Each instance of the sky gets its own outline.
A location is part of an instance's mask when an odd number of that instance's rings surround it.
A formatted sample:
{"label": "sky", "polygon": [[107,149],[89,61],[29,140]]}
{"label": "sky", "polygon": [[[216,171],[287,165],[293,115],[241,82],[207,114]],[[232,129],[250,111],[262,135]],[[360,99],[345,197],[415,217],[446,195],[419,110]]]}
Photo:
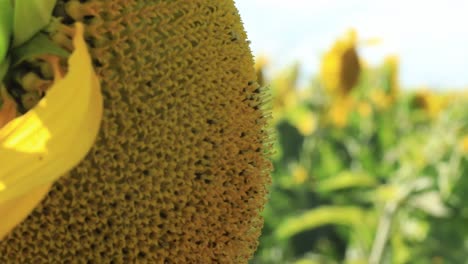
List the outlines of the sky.
{"label": "sky", "polygon": [[275,72],[297,61],[301,62],[304,77],[317,73],[321,56],[332,44],[350,28],[355,28],[360,39],[380,38],[380,45],[360,47],[359,52],[369,64],[380,64],[386,55],[399,55],[401,66],[400,79],[404,87],[414,88],[429,87],[434,89],[457,88],[468,88],[468,26],[468,1],[462,0],[299,0],[235,0],[249,38],[254,56],[266,55],[272,65],[270,72]]}

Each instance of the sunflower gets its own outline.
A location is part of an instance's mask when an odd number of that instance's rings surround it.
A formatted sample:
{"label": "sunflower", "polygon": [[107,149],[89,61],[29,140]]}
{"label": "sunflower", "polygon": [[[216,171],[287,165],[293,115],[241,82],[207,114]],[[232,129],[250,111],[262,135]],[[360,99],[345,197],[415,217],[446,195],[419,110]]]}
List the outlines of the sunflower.
{"label": "sunflower", "polygon": [[[269,138],[266,131],[268,114],[264,108],[264,90],[259,88],[246,35],[233,1],[125,1],[121,0],[111,1],[29,1],[36,3],[30,11],[21,13],[21,0],[8,7],[11,22],[3,22],[0,34],[7,43],[0,69],[6,68],[2,81],[0,119],[4,125],[0,131],[0,213],[8,216],[1,219],[0,263],[48,263],[76,261],[130,263],[245,263],[255,251],[263,222],[260,213],[264,205],[269,176]],[[32,30],[23,28],[15,23],[34,13],[38,13],[36,21],[27,21]],[[7,7],[12,1],[3,1]]]}
{"label": "sunflower", "polygon": [[396,55],[386,56],[383,67],[385,72],[386,77],[384,85],[384,89],[387,95],[394,101],[395,101],[398,96],[400,91],[399,80],[399,59]]}
{"label": "sunflower", "polygon": [[340,97],[348,95],[357,83],[361,72],[361,65],[357,51],[357,34],[355,30],[351,30],[342,38],[337,40],[329,51],[326,52],[322,60],[320,72],[320,77],[322,84],[327,92],[332,96],[336,97]]}
{"label": "sunflower", "polygon": [[413,100],[413,104],[416,108],[424,111],[431,119],[436,119],[439,113],[443,111],[447,105],[448,101],[448,98],[442,95],[433,92],[426,89],[422,89],[417,91],[414,95]]}

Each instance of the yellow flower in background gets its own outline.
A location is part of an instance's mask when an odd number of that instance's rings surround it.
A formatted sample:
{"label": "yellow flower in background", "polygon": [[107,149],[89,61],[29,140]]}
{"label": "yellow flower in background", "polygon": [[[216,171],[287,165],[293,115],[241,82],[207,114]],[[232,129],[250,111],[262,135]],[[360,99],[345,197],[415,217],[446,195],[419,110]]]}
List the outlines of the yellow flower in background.
{"label": "yellow flower in background", "polygon": [[[264,95],[257,85],[253,60],[242,23],[232,0],[208,1],[122,1],[70,1],[58,0],[54,13],[66,23],[82,22],[85,26],[84,34],[97,75],[101,81],[104,109],[100,134],[88,156],[75,168],[54,183],[50,191],[30,215],[0,242],[0,263],[49,263],[82,261],[128,263],[246,263],[256,249],[263,222],[260,212],[265,204],[270,167],[267,127],[269,115],[263,110]],[[54,91],[66,93],[67,89],[53,89],[37,107],[54,107],[54,115],[44,116],[30,112],[36,125],[56,117],[50,128],[64,129],[65,120],[81,127],[82,134],[71,130],[65,135],[74,147],[55,155],[56,166],[70,159],[70,155],[87,147],[90,128],[78,114],[91,114],[91,104],[77,95],[88,94],[88,99],[97,97],[84,87],[67,97],[60,96],[60,104],[46,104]],[[33,147],[36,152],[17,152],[27,157],[45,158],[52,157],[52,152],[40,154],[42,150],[54,150],[55,131],[42,129],[39,134],[28,134],[28,139],[40,134],[49,140]],[[69,72],[60,83],[65,84],[69,74],[74,87],[84,81],[91,86],[90,71],[80,60],[75,68],[72,55]],[[18,186],[32,188],[51,181],[50,175],[36,167],[24,167],[45,177]],[[69,43],[60,28],[54,40],[67,47]],[[80,106],[81,112],[71,111],[73,116],[67,119],[58,118],[67,107],[72,110]],[[31,200],[40,201],[42,194],[30,192]],[[10,178],[1,178],[7,188],[11,185]]]}
{"label": "yellow flower in background", "polygon": [[339,128],[343,128],[344,127],[348,124],[348,119],[350,111],[351,112],[354,105],[354,99],[351,97],[343,97],[333,101],[328,111],[328,115],[327,120],[333,125]]}
{"label": "yellow flower in background", "polygon": [[382,43],[382,39],[377,37],[373,37],[375,38],[364,39],[366,40],[361,40],[359,44],[361,45],[370,46],[377,46],[381,44]]}
{"label": "yellow flower in background", "polygon": [[298,103],[299,97],[297,86],[297,82],[299,74],[300,66],[298,63],[293,64],[293,65],[273,79],[271,83],[272,91],[272,105],[273,115],[275,119],[281,117],[288,109],[292,109]]}
{"label": "yellow flower in background", "polygon": [[265,86],[265,69],[269,63],[269,61],[267,57],[263,55],[261,55],[255,59],[255,70],[257,77],[257,81],[260,86]]}
{"label": "yellow flower in background", "polygon": [[306,107],[297,107],[289,110],[286,117],[291,123],[293,125],[297,128],[302,135],[307,136],[311,135],[317,129],[318,121],[316,114]]}
{"label": "yellow flower in background", "polygon": [[422,109],[428,114],[430,118],[436,118],[441,111],[445,108],[448,102],[446,98],[444,96],[440,95],[428,90],[421,90],[417,92],[416,92],[414,96],[413,102],[416,107]]}
{"label": "yellow flower in background", "polygon": [[293,180],[295,184],[301,184],[305,182],[308,178],[308,173],[306,169],[302,166],[301,165],[297,165],[293,167],[292,174]]}
{"label": "yellow flower in background", "polygon": [[460,142],[460,148],[463,154],[468,154],[468,135],[464,135],[466,136],[463,136]]}
{"label": "yellow flower in background", "polygon": [[11,112],[13,101],[5,95],[5,90],[2,90],[4,103],[1,112],[2,118],[9,116],[11,120],[0,129],[0,159],[2,163],[0,170],[0,215],[7,216],[0,219],[0,239],[28,214],[45,195],[54,181],[78,164],[82,160],[93,144],[98,132],[102,114],[102,99],[98,81],[92,67],[91,61],[83,37],[83,26],[78,24],[76,30],[74,41],[75,50],[69,60],[69,72],[63,77],[56,73],[56,79],[44,98],[32,109],[18,118],[12,119]]}
{"label": "yellow flower in background", "polygon": [[[286,120],[292,125],[304,136],[309,136],[313,134],[316,130],[318,126],[318,118],[317,113],[301,102],[295,103],[287,108],[283,109],[284,112],[276,113],[278,115],[274,117],[277,118]],[[297,92],[293,94],[298,97],[302,94]]]}
{"label": "yellow flower in background", "polygon": [[299,120],[298,121],[297,127],[300,133],[306,136],[313,134],[317,127],[317,119],[314,113],[312,112],[308,112],[301,116]]}
{"label": "yellow flower in background", "polygon": [[371,90],[370,95],[370,99],[373,104],[379,109],[383,110],[388,109],[391,105],[393,100],[392,97],[387,94],[384,90],[380,88],[376,88],[376,89]]}
{"label": "yellow flower in background", "polygon": [[372,114],[372,107],[368,102],[364,102],[362,101],[358,103],[357,110],[360,116],[365,118],[371,116]]}
{"label": "yellow flower in background", "polygon": [[386,81],[387,83],[385,85],[387,94],[393,99],[391,100],[396,100],[397,96],[398,96],[400,91],[399,78],[399,60],[398,56],[394,55],[391,55],[386,57],[384,63],[384,68],[386,72]]}
{"label": "yellow flower in background", "polygon": [[342,96],[347,95],[358,82],[361,70],[361,66],[356,48],[357,40],[357,34],[355,30],[349,30],[347,34],[342,38],[337,40],[333,46],[324,56],[322,60],[320,72],[320,80],[328,93],[333,96]]}
{"label": "yellow flower in background", "polygon": [[375,105],[377,109],[384,110],[388,109],[392,105],[396,102],[400,92],[399,75],[399,60],[397,56],[392,55],[386,57],[384,62],[381,68],[383,72],[382,82],[381,85],[370,90],[370,99],[374,106]]}

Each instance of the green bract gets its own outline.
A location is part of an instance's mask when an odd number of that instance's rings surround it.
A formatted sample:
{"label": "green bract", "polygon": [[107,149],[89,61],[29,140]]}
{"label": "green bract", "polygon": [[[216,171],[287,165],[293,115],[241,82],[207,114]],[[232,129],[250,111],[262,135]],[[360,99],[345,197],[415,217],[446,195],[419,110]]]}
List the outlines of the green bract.
{"label": "green bract", "polygon": [[32,39],[20,46],[12,50],[11,54],[13,62],[11,66],[14,67],[18,65],[25,60],[39,56],[44,54],[48,54],[60,56],[65,58],[69,56],[69,52],[61,48],[54,43],[49,39],[45,33],[40,32],[32,37]]}
{"label": "green bract", "polygon": [[[13,47],[19,46],[31,38],[42,29],[46,27],[49,23],[51,19],[53,9],[56,3],[56,0],[15,0],[14,10],[13,37]],[[9,2],[9,0],[0,0],[0,1],[4,1]]]}
{"label": "green bract", "polygon": [[59,47],[48,38],[47,34],[42,32],[52,21],[52,12],[57,0],[0,0],[0,81],[2,81],[10,69],[17,66],[23,61],[47,54],[56,55],[62,57],[69,57],[69,52]]}
{"label": "green bract", "polygon": [[[10,39],[12,30],[13,16],[13,8],[10,0],[0,0],[0,64],[1,65],[6,56],[9,46]],[[0,66],[0,71],[2,67]]]}

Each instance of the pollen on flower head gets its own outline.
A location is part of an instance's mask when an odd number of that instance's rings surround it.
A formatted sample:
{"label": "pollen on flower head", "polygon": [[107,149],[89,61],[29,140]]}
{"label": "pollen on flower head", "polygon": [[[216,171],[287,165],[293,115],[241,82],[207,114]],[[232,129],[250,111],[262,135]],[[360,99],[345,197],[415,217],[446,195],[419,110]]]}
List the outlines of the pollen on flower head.
{"label": "pollen on flower head", "polygon": [[96,70],[101,79],[104,102],[104,112],[100,135],[90,154],[79,166],[57,182],[43,202],[28,218],[0,243],[0,263],[48,263],[74,261],[106,263],[246,263],[255,251],[263,222],[260,216],[265,200],[270,164],[267,156],[269,140],[266,129],[267,119],[263,107],[262,90],[258,87],[252,58],[245,33],[232,0],[154,1],[133,0],[98,1],[58,0],[55,14],[61,16],[65,25],[80,21],[86,23],[85,35]]}

